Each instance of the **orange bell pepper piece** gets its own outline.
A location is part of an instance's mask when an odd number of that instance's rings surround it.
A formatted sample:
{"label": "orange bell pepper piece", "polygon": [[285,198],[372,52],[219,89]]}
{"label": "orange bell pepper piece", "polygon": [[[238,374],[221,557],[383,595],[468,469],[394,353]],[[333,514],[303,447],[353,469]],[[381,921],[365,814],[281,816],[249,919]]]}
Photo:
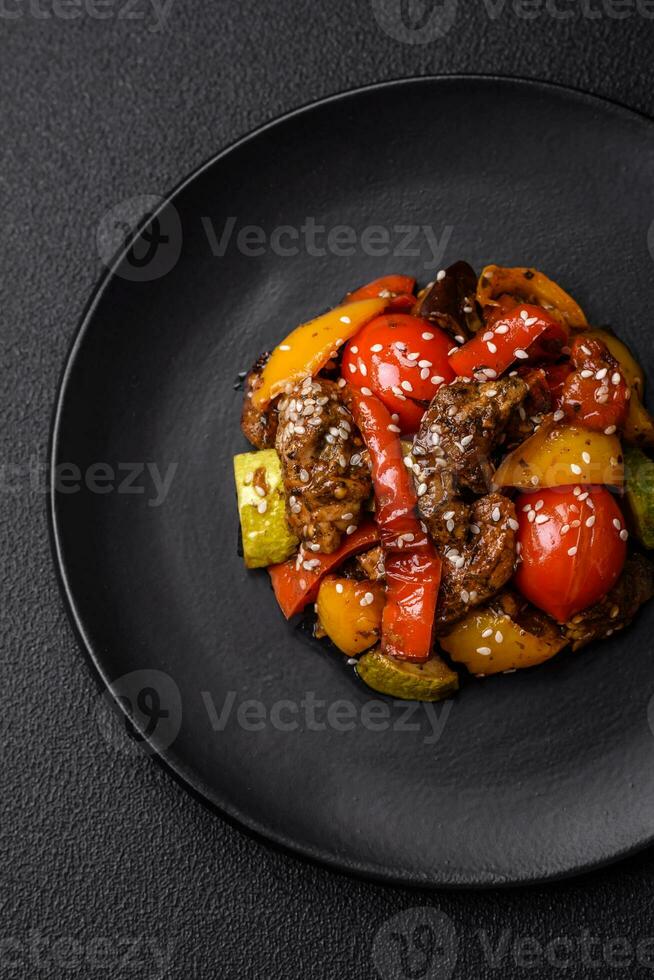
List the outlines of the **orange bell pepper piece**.
{"label": "orange bell pepper piece", "polygon": [[296,328],[273,351],[261,375],[261,385],[253,392],[252,403],[258,410],[264,410],[273,398],[280,394],[289,386],[293,386],[307,377],[316,375],[335,354],[339,347],[352,337],[367,323],[386,309],[388,300],[381,298],[370,298],[340,306]]}

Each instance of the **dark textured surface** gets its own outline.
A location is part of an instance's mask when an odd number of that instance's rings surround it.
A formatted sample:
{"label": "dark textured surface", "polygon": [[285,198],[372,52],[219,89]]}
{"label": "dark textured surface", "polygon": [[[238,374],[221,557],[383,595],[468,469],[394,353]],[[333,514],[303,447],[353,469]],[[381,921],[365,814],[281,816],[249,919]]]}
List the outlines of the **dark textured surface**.
{"label": "dark textured surface", "polygon": [[[48,547],[45,501],[27,470],[45,462],[48,422],[58,375],[77,319],[101,269],[95,248],[95,230],[104,212],[126,198],[164,191],[223,144],[285,109],[346,87],[400,75],[444,71],[494,71],[573,83],[654,114],[651,68],[652,22],[641,17],[527,21],[516,16],[509,5],[492,21],[483,4],[460,3],[455,25],[446,37],[423,46],[397,44],[381,32],[364,1],[329,5],[177,2],[162,34],[151,33],[139,21],[45,20],[32,16],[0,21],[2,97],[1,196],[3,208],[1,269],[4,355],[1,388],[4,491],[1,498],[3,543],[2,975],[11,976],[375,977],[370,951],[375,932],[391,914],[414,905],[437,905],[453,919],[461,939],[458,977],[529,975],[511,954],[493,971],[483,955],[480,931],[495,947],[504,936],[579,939],[585,930],[605,941],[622,936],[625,950],[654,933],[650,853],[582,880],[521,893],[412,893],[351,881],[273,851],[209,815],[148,759],[118,753],[99,734],[93,702],[98,689],[76,646],[58,595]],[[578,947],[571,957],[570,976],[647,976],[646,967],[611,967],[593,946],[594,968]],[[88,966],[72,941],[87,955],[102,936],[113,950],[112,967]],[[166,952],[167,967],[157,971],[147,943]],[[142,942],[124,964],[129,936]],[[540,976],[562,972],[546,962]],[[68,970],[57,964],[57,955],[70,958]]]}

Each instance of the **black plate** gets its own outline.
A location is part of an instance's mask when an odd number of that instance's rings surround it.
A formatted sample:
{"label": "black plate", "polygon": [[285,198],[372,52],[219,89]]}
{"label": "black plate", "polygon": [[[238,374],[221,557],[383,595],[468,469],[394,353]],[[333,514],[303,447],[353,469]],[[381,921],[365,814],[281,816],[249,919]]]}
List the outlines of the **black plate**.
{"label": "black plate", "polygon": [[[76,471],[52,498],[54,541],[66,596],[85,646],[107,685],[147,723],[149,742],[188,786],[222,811],[271,840],[341,869],[399,882],[461,886],[522,882],[561,876],[614,859],[650,842],[654,835],[654,742],[647,718],[654,674],[651,651],[654,604],[627,633],[576,657],[564,656],[534,671],[467,683],[457,700],[430,717],[443,727],[438,740],[421,706],[407,719],[392,701],[369,718],[367,704],[383,702],[360,684],[342,658],[317,646],[280,616],[264,573],[247,574],[236,552],[238,529],[230,457],[246,448],[238,427],[241,393],[233,388],[238,374],[296,323],[335,303],[349,287],[388,271],[406,271],[426,282],[435,268],[463,256],[473,263],[534,264],[570,289],[594,321],[613,323],[652,373],[650,224],[654,215],[654,131],[649,121],[616,106],[565,89],[500,79],[442,78],[401,81],[339,96],[281,119],[235,145],[200,170],[175,193],[133,255],[123,257],[98,289],[74,344],[61,388],[52,441],[52,466],[75,463],[84,479],[75,493]],[[306,230],[294,257],[268,244],[257,258],[230,242],[221,258],[209,245],[233,215],[237,226],[259,225],[268,237],[279,226],[350,225],[358,239],[352,254],[336,254],[352,237],[308,242]],[[177,466],[168,495],[158,507],[151,477],[117,488],[133,463]],[[85,476],[94,463],[109,464],[111,471],[94,487]],[[234,705],[222,729],[211,726],[225,701]],[[309,695],[333,708],[315,708],[315,723],[306,704]],[[395,226],[430,226],[411,239]]]}

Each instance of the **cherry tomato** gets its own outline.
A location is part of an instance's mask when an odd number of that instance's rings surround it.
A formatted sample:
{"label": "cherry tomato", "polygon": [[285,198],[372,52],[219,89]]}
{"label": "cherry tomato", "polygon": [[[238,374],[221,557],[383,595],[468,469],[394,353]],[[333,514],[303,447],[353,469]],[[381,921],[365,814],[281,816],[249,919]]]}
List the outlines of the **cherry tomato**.
{"label": "cherry tomato", "polygon": [[541,307],[519,303],[514,309],[493,320],[487,329],[479,331],[475,337],[453,353],[450,362],[457,375],[471,377],[480,371],[486,378],[493,379],[504,372],[512,365],[528,359],[537,360],[559,356],[568,339],[568,331],[557,320]]}
{"label": "cherry tomato", "polygon": [[576,338],[571,348],[571,361],[576,369],[565,382],[561,396],[561,407],[571,421],[596,431],[614,430],[623,426],[627,417],[631,392],[618,363],[601,340],[587,337]]}
{"label": "cherry tomato", "polygon": [[391,412],[399,417],[398,425],[405,435],[417,431],[426,408],[442,384],[451,382],[455,376],[447,358],[453,342],[445,333],[422,318],[400,313],[389,313],[378,317],[369,323],[346,345],[342,361],[342,375],[351,384],[360,389],[369,388]]}
{"label": "cherry tomato", "polygon": [[375,280],[355,290],[347,295],[345,302],[351,302],[362,299],[381,297],[388,297],[388,309],[399,310],[409,310],[415,303],[415,297],[413,293],[416,283],[415,278],[403,275],[391,274]]}
{"label": "cherry tomato", "polygon": [[515,577],[515,585],[528,600],[560,622],[566,622],[576,614],[600,601],[615,584],[621,573],[625,562],[628,536],[623,515],[613,495],[604,487],[561,487],[521,494],[516,501],[519,524],[518,537],[520,561]]}

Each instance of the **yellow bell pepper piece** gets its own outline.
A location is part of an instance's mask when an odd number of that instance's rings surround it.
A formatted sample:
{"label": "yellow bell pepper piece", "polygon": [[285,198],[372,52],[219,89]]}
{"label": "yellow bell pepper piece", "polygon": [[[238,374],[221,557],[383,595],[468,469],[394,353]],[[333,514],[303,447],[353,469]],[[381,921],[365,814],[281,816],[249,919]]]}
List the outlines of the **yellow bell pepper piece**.
{"label": "yellow bell pepper piece", "polygon": [[384,311],[388,304],[388,299],[375,298],[348,303],[297,327],[273,351],[261,375],[261,383],[252,396],[252,404],[261,411],[288,386],[293,386],[307,377],[316,375],[335,354],[339,347],[356,334],[364,325]]}
{"label": "yellow bell pepper piece", "polygon": [[548,416],[534,435],[528,439],[505,458],[493,477],[493,484],[496,489],[508,487],[527,489],[567,486],[571,484],[621,486],[624,482],[624,466],[621,444],[617,435],[608,435],[564,423],[555,423],[552,416]]}
{"label": "yellow bell pepper piece", "polygon": [[482,307],[497,305],[496,299],[503,294],[507,294],[525,302],[541,306],[572,328],[580,328],[587,325],[587,320],[582,310],[575,300],[558,285],[543,273],[533,268],[521,267],[508,268],[489,264],[482,270],[477,287],[477,300]]}
{"label": "yellow bell pepper piece", "polygon": [[357,656],[376,644],[379,639],[383,609],[385,602],[385,591],[382,585],[368,580],[359,581],[333,576],[329,576],[322,581],[318,595],[316,607],[320,625],[332,641],[342,652],[351,656]]}
{"label": "yellow bell pepper piece", "polygon": [[567,644],[565,638],[558,636],[555,627],[545,635],[536,635],[527,631],[500,610],[487,607],[468,614],[466,618],[459,622],[447,636],[439,638],[439,644],[455,662],[464,664],[472,674],[483,676],[535,666],[553,657]]}

